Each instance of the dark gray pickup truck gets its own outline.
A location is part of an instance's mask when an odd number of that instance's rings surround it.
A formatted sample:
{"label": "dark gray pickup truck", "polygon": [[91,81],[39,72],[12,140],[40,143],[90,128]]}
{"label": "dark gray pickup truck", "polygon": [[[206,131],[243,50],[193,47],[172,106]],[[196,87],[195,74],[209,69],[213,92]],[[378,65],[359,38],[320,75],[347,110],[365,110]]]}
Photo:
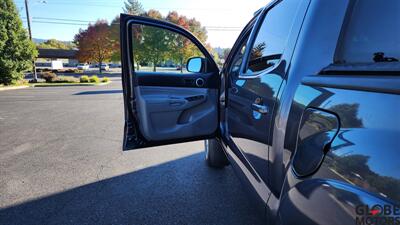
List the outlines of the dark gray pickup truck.
{"label": "dark gray pickup truck", "polygon": [[[229,165],[233,167],[254,200],[254,204],[265,216],[266,224],[400,224],[400,0],[281,0],[272,2],[257,12],[241,33],[221,70],[205,46],[191,33],[183,28],[168,22],[145,17],[121,14],[121,37],[122,71],[125,112],[124,150],[128,150],[205,139],[206,160],[209,166],[220,168]],[[180,66],[176,67],[175,62],[181,62]]]}

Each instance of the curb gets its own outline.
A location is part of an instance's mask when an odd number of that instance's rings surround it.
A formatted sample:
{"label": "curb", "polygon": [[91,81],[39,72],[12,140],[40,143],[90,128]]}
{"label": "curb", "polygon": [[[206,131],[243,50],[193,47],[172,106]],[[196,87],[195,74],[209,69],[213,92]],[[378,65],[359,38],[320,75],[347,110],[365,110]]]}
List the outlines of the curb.
{"label": "curb", "polygon": [[103,86],[108,84],[112,82],[110,81],[111,82],[101,83],[87,83],[65,84],[58,84],[60,85],[54,84],[33,84],[30,86],[35,87],[63,87],[80,86]]}
{"label": "curb", "polygon": [[28,88],[31,86],[27,86],[23,85],[24,86],[18,86],[4,87],[0,87],[0,91],[14,90]]}

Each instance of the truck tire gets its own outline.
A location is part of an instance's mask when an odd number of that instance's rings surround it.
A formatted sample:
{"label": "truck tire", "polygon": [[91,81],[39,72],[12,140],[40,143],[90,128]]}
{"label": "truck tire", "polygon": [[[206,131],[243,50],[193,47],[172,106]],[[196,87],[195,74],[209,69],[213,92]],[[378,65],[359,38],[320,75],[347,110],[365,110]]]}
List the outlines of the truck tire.
{"label": "truck tire", "polygon": [[204,141],[205,145],[205,160],[208,166],[214,168],[222,168],[230,164],[218,140],[214,139],[208,139]]}

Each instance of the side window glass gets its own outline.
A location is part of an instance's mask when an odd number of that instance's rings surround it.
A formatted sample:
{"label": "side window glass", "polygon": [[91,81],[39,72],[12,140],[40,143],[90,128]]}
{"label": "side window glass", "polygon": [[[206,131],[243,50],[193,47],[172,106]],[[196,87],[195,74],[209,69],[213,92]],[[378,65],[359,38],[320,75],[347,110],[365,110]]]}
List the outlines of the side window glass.
{"label": "side window glass", "polygon": [[[400,1],[396,0],[386,0],[384,5],[380,1],[370,0],[358,0],[354,2],[354,6],[348,18],[346,18],[347,22],[344,32],[343,39],[339,42],[338,51],[335,58],[335,63],[339,64],[350,63],[356,64],[361,63],[367,64],[385,62],[398,62],[400,58]],[[370,15],[385,15],[378,17]],[[399,68],[399,63],[396,67]]]}
{"label": "side window glass", "polygon": [[301,1],[295,0],[285,0],[276,5],[268,11],[261,26],[258,31],[258,33],[252,47],[248,64],[246,73],[249,74],[265,70],[275,65],[280,60],[285,48],[291,30]]}
{"label": "side window glass", "polygon": [[249,36],[247,36],[243,41],[242,45],[240,47],[233,58],[233,62],[230,68],[229,72],[232,73],[238,72],[243,61],[243,58],[246,48],[247,41]]}
{"label": "side window glass", "polygon": [[[146,72],[169,73],[192,73],[186,70],[187,62],[192,58],[200,58],[195,60],[191,60],[191,64],[205,63],[205,57],[195,44],[194,44],[187,38],[177,33],[161,28],[151,26],[134,24],[132,28],[133,64],[136,72]],[[195,67],[197,68],[201,68],[200,64]]]}

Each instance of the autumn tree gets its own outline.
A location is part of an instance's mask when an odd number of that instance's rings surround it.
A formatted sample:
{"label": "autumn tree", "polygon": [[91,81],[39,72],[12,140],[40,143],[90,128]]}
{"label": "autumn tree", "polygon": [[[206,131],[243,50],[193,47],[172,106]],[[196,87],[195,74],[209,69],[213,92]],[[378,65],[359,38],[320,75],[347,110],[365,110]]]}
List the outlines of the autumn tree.
{"label": "autumn tree", "polygon": [[263,51],[264,51],[266,47],[266,43],[265,42],[261,42],[256,45],[251,49],[250,60],[251,61],[255,60],[261,57],[262,57],[263,53]]}
{"label": "autumn tree", "polygon": [[[198,47],[194,45],[191,41],[183,36],[178,34],[174,34],[174,36],[170,37],[171,41],[170,46],[170,56],[172,60],[181,65],[181,73],[183,73],[183,66],[186,61],[191,57],[198,56],[203,56],[203,54],[199,51]],[[201,42],[205,43],[207,39],[207,33],[204,27],[202,27],[200,23],[193,18],[189,19],[185,16],[179,15],[176,11],[172,11],[166,16],[165,20],[178,25],[185,29],[191,31]]]}
{"label": "autumn tree", "polygon": [[91,62],[93,61],[99,63],[99,71],[101,74],[101,65],[102,63],[110,60],[113,53],[114,44],[110,37],[110,30],[107,22],[103,20],[99,20],[94,24],[90,24],[86,30],[80,29],[79,34],[75,35],[74,42],[79,49],[77,55],[78,60],[82,62]]}
{"label": "autumn tree", "polygon": [[145,11],[141,3],[137,0],[128,0],[124,3],[125,5],[125,6],[123,10],[125,11],[123,12],[131,15],[141,15],[145,13]]}
{"label": "autumn tree", "polygon": [[32,68],[33,59],[37,56],[37,51],[33,43],[29,39],[26,31],[23,27],[21,19],[19,17],[15,4],[13,0],[1,0],[0,3],[0,84],[8,85],[14,83],[23,78],[23,72]]}
{"label": "autumn tree", "polygon": [[[146,65],[150,63],[155,71],[158,64],[171,60],[175,63],[182,65],[186,62],[188,58],[195,56],[203,56],[199,50],[190,40],[179,34],[162,29],[150,26],[138,25],[133,25],[132,28],[133,60],[137,69],[139,69],[141,65]],[[180,15],[175,11],[170,12],[166,17],[163,17],[159,11],[152,9],[146,12],[138,0],[128,0],[125,2],[124,13],[148,17],[160,20],[165,20],[178,25],[192,32],[201,42],[205,43],[207,39],[207,32],[205,27],[201,26],[201,23],[193,18],[188,18],[185,16]],[[116,17],[110,25],[110,38],[114,44],[112,60],[116,61],[120,60],[119,29],[119,17]]]}
{"label": "autumn tree", "polygon": [[[174,62],[179,64],[180,66],[181,64],[180,70],[182,74],[183,72],[183,68],[184,60],[190,56],[191,52],[192,45],[193,45],[190,40],[181,35],[170,32],[170,36],[169,38],[171,41],[169,48],[170,48],[169,56]],[[178,25],[186,29],[189,29],[189,25],[186,17],[180,16],[179,15],[176,11],[172,11],[167,15],[165,19],[170,22]]]}

